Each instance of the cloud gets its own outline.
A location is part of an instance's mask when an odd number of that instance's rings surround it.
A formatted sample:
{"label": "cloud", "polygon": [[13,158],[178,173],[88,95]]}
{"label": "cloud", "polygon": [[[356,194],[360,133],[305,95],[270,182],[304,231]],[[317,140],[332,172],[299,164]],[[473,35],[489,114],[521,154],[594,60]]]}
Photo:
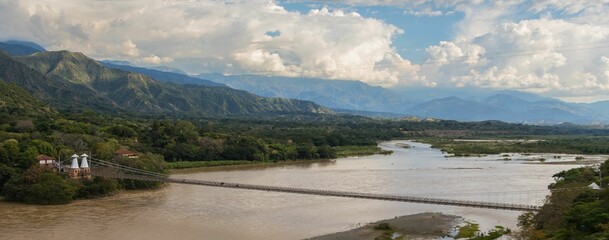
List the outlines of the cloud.
{"label": "cloud", "polygon": [[[609,0],[587,1],[545,0],[534,1],[516,0],[416,0],[412,1],[390,0],[353,0],[319,1],[318,6],[331,5],[346,8],[314,7],[307,12],[299,12],[286,9],[274,0],[248,1],[173,1],[151,0],[109,1],[51,0],[0,0],[0,39],[18,39],[35,41],[52,50],[68,49],[81,52],[99,59],[117,59],[152,65],[165,64],[183,69],[191,73],[214,72],[237,74],[243,73],[359,80],[378,86],[422,86],[511,88],[544,93],[553,96],[607,95],[609,78],[609,19],[605,16],[609,9]],[[454,32],[451,38],[432,43],[424,49],[428,57],[423,61],[413,62],[397,52],[395,41],[410,38],[408,29],[403,30],[380,19],[369,18],[351,9],[364,6],[391,6],[406,14],[430,17],[455,13]],[[289,2],[312,2],[293,0]]]}
{"label": "cloud", "polygon": [[422,74],[426,75],[432,79],[449,79],[439,84],[462,86],[468,86],[518,89],[537,92],[543,92],[557,95],[570,95],[595,93],[599,94],[608,89],[606,73],[608,59],[597,49],[608,49],[609,27],[575,23],[564,20],[554,19],[535,19],[497,25],[487,33],[473,38],[462,38],[455,42],[444,42],[427,48],[429,64],[423,67]]}
{"label": "cloud", "polygon": [[428,8],[429,9],[425,9],[418,11],[412,10],[408,10],[404,11],[404,14],[413,15],[419,17],[424,17],[422,16],[431,17],[436,17],[438,16],[451,15],[455,13],[452,11],[443,12],[439,10],[432,10]]}
{"label": "cloud", "polygon": [[147,64],[158,65],[164,63],[169,63],[173,61],[174,60],[170,57],[162,57],[162,58],[155,55],[150,55],[150,56],[139,58],[136,62],[136,63],[138,62]]}
{"label": "cloud", "polygon": [[[172,1],[150,0],[114,1],[44,0],[0,1],[0,18],[5,21],[0,24],[0,38],[15,38],[33,40],[53,50],[66,49],[82,52],[96,58],[126,60],[149,65],[166,64],[194,73],[203,72],[244,73],[315,77],[337,79],[355,79],[377,85],[388,86],[400,81],[400,77],[413,75],[417,68],[408,61],[401,59],[392,46],[393,38],[402,33],[401,29],[377,19],[366,18],[353,11],[324,8],[312,9],[307,13],[288,11],[271,0],[263,1],[237,1],[229,3],[222,1]],[[375,68],[379,62],[396,65],[385,69]],[[397,56],[388,61],[386,56]]]}

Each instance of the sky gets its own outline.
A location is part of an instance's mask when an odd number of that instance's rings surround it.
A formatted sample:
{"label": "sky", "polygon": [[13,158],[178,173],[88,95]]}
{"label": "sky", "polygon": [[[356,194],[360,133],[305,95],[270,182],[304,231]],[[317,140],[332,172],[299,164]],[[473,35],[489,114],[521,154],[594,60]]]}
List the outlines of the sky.
{"label": "sky", "polygon": [[214,72],[228,74],[251,74],[357,80],[376,86],[395,88],[421,87],[510,89],[536,93],[569,101],[584,102],[609,99],[609,19],[605,16],[609,11],[609,0],[497,0],[493,1],[477,0],[344,0],[322,1],[280,0],[227,0],[223,1],[199,0],[0,0],[0,40],[23,40],[35,42],[50,50],[67,50],[81,52],[96,59],[121,60],[144,66],[168,66],[178,68],[190,73]]}

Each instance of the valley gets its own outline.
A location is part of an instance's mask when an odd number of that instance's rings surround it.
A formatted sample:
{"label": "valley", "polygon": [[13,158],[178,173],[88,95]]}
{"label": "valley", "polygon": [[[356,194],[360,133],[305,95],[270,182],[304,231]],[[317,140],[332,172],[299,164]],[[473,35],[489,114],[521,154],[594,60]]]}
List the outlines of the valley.
{"label": "valley", "polygon": [[[362,82],[252,75],[189,74],[167,67],[139,67],[123,61],[98,61],[82,53],[66,51],[48,51],[34,43],[8,41],[0,46],[0,79],[0,213],[11,218],[0,220],[10,230],[0,233],[0,238],[23,239],[39,238],[65,239],[61,232],[72,231],[73,226],[62,223],[80,216],[88,239],[173,236],[183,239],[199,239],[202,233],[211,238],[234,239],[301,239],[339,232],[384,219],[405,215],[443,213],[473,222],[481,228],[473,234],[496,234],[497,225],[508,227],[510,237],[553,236],[567,239],[574,236],[605,236],[603,217],[607,189],[591,189],[592,184],[607,185],[609,144],[605,102],[578,104],[512,90],[462,89],[392,89],[371,86]],[[73,160],[82,156],[150,174],[169,174],[178,178],[355,192],[515,204],[530,204],[540,207],[537,213],[510,212],[461,207],[314,196],[296,196],[282,192],[255,193],[247,190],[195,188],[139,179],[118,179],[87,175],[90,165]],[[455,237],[456,222],[446,230],[426,237]],[[576,227],[589,220],[595,224],[586,228]],[[31,232],[32,224],[46,226]],[[108,225],[120,232],[98,226]],[[248,226],[237,231],[233,226]],[[409,229],[411,223],[397,229]],[[576,218],[582,212],[587,218]]]}

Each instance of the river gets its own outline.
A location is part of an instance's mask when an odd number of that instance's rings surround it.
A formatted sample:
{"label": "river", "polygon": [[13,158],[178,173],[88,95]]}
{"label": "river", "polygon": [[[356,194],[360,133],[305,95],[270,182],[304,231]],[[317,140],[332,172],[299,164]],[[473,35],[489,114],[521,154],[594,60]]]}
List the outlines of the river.
{"label": "river", "polygon": [[[116,196],[101,199],[77,201],[71,204],[55,206],[37,206],[0,202],[0,239],[147,239],[301,239],[350,229],[366,223],[399,216],[427,212],[439,212],[457,215],[479,223],[484,228],[500,225],[514,228],[520,212],[497,210],[333,197],[315,196],[186,185],[171,184],[160,190],[122,193]],[[444,154],[424,144],[405,141],[382,142],[382,148],[393,150],[394,154],[340,159],[322,162],[263,166],[225,167],[173,174],[177,178],[202,179],[230,182],[287,186],[375,193],[381,193],[531,204],[539,203],[547,193],[546,186],[553,181],[551,176],[557,172],[579,166],[566,164],[533,164],[527,161],[499,161],[492,158],[446,158]],[[395,143],[407,143],[414,147],[405,149]]]}

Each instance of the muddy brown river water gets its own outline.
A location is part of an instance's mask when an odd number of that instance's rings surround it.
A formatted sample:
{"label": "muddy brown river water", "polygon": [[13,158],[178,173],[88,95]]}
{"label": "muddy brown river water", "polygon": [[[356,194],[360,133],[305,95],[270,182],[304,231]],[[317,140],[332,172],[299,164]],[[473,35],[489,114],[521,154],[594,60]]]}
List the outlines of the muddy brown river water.
{"label": "muddy brown river water", "polygon": [[[0,202],[0,239],[147,239],[266,239],[301,239],[350,229],[363,224],[397,216],[428,212],[440,212],[457,215],[479,223],[484,229],[497,225],[515,227],[516,219],[520,212],[511,211],[345,198],[302,195],[186,185],[171,184],[160,190],[152,191],[128,192],[108,198],[78,201],[68,205],[50,206],[37,206]],[[201,179],[231,182],[313,188],[360,192],[381,193],[531,204],[538,204],[547,193],[546,186],[553,181],[551,176],[557,172],[580,166],[576,164],[533,164],[529,161],[499,161],[492,157],[480,158],[447,158],[440,152],[424,144],[405,141],[382,142],[381,147],[393,150],[395,154],[341,159],[322,162],[264,166],[230,167],[210,169],[172,174],[177,178]],[[415,146],[407,149],[397,146],[396,143],[406,143]]]}

